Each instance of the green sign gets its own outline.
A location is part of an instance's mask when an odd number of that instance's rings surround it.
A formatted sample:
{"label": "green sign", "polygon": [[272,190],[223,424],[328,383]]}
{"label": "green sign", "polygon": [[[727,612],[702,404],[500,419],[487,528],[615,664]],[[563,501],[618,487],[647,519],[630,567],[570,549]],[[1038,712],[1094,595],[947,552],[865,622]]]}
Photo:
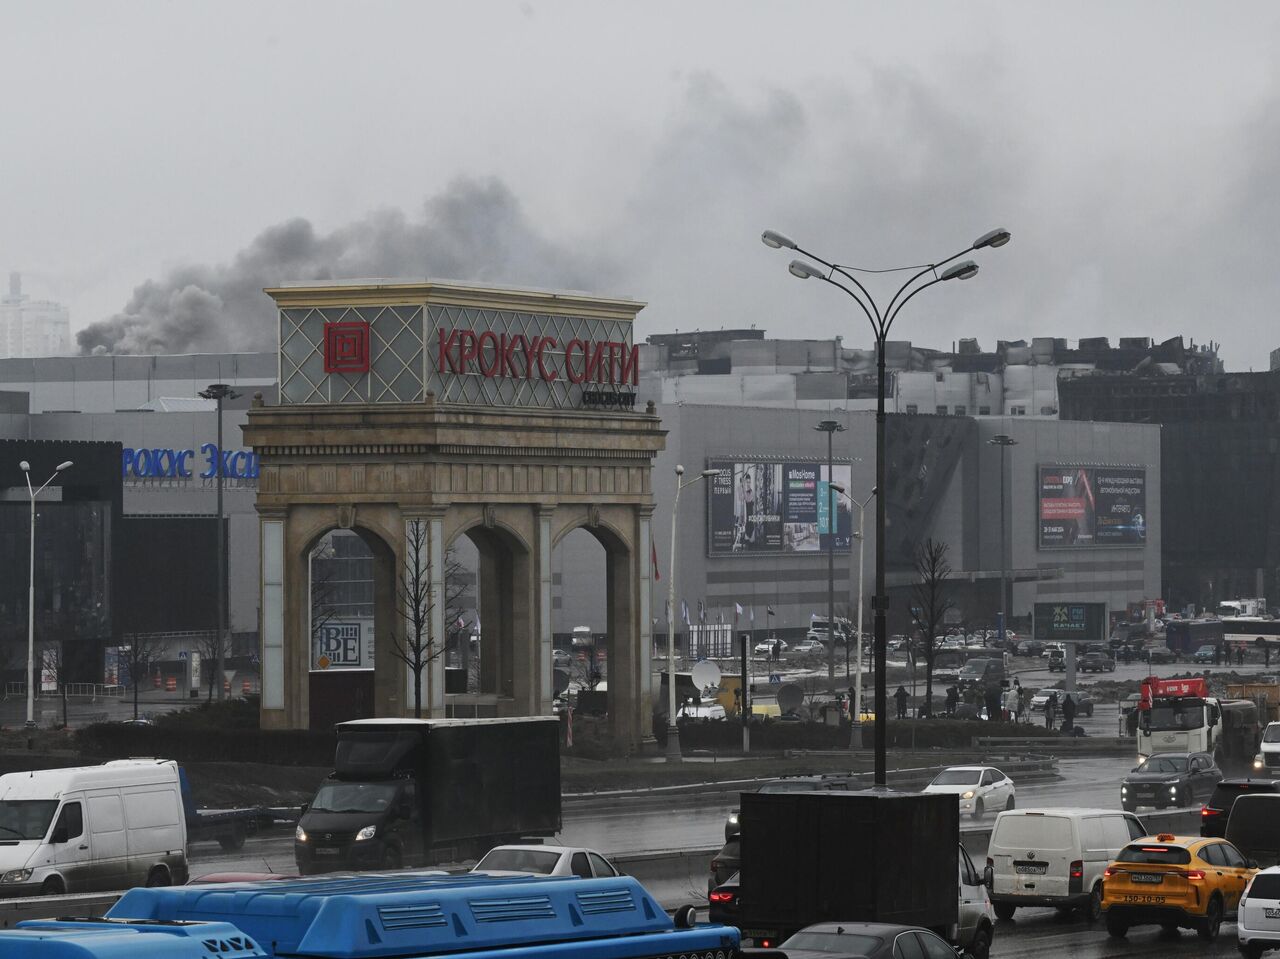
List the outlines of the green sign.
{"label": "green sign", "polygon": [[1034,639],[1047,642],[1103,642],[1106,637],[1106,604],[1102,603],[1035,603],[1034,608]]}

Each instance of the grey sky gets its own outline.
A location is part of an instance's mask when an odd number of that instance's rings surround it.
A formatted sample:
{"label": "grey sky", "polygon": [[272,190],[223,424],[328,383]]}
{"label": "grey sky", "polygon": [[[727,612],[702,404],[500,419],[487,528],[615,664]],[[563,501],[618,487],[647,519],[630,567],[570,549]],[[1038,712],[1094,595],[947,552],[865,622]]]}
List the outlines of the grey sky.
{"label": "grey sky", "polygon": [[1280,279],[1269,254],[1280,225],[1280,199],[1271,185],[1280,151],[1276,61],[1280,7],[1274,4],[601,2],[225,3],[34,3],[6,5],[0,124],[0,269],[23,269],[28,293],[67,301],[77,328],[124,313],[98,332],[130,349],[238,347],[271,338],[261,284],[323,275],[414,274],[594,289],[648,300],[638,333],[755,324],[783,336],[843,334],[850,346],[866,344],[866,325],[836,291],[789,277],[784,256],[759,244],[760,230],[773,226],[838,261],[880,267],[943,258],[996,224],[1014,232],[1012,245],[983,255],[978,279],[933,290],[912,302],[894,335],[924,344],[1048,335],[1184,335],[1221,341],[1229,367],[1264,369],[1280,338],[1273,315]]}

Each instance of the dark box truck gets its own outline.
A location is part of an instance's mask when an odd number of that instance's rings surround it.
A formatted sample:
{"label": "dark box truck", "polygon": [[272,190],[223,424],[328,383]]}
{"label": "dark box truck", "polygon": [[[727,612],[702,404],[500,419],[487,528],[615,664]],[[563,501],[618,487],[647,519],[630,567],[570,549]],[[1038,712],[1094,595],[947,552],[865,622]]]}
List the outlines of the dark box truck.
{"label": "dark box truck", "polygon": [[338,724],[335,768],[303,811],[295,835],[295,858],[300,874],[423,865],[475,857],[497,844],[554,835],[561,827],[558,727],[557,717],[495,719],[360,720]]}
{"label": "dark box truck", "polygon": [[830,921],[901,923],[931,928],[945,936],[958,920],[959,810],[954,796],[897,793],[885,789],[853,792],[745,793],[741,796],[740,924],[744,936],[773,945],[809,924]]}

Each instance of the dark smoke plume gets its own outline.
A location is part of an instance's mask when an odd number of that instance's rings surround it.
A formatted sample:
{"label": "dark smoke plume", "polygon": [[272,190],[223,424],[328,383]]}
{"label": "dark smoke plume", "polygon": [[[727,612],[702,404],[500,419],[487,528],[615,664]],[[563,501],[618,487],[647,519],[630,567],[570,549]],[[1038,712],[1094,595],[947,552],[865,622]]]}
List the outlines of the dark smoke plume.
{"label": "dark smoke plume", "polygon": [[193,265],[176,268],[162,280],[150,280],[137,287],[123,311],[83,329],[76,337],[82,353],[135,354],[273,350],[277,342],[272,302],[261,290],[288,281],[318,281],[364,277],[432,278],[573,289],[608,288],[613,271],[561,248],[535,231],[509,189],[500,180],[459,180],[425,203],[420,219],[412,220],[395,211],[381,211],[323,236],[301,217],[266,229],[229,263],[215,266]]}

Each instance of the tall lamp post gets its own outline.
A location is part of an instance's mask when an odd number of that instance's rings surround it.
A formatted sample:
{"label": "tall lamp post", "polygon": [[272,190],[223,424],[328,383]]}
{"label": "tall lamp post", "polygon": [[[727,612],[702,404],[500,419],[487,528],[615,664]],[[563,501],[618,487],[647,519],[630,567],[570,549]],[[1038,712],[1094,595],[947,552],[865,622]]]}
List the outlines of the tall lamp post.
{"label": "tall lamp post", "polygon": [[[878,382],[876,429],[876,488],[882,492],[876,499],[876,585],[872,603],[875,623],[875,706],[874,783],[878,788],[887,786],[886,749],[887,744],[886,727],[887,705],[886,674],[887,616],[888,600],[885,577],[886,481],[885,434],[886,419],[885,398],[886,372],[885,345],[893,323],[905,305],[922,290],[943,281],[970,278],[978,272],[977,264],[967,259],[939,273],[939,268],[971,251],[1006,245],[1012,237],[1008,230],[996,229],[981,236],[965,249],[914,273],[894,294],[883,312],[863,285],[852,273],[860,268],[842,266],[825,260],[801,248],[787,236],[768,229],[762,235],[763,244],[775,249],[791,249],[823,265],[825,271],[803,260],[792,260],[788,268],[790,273],[800,279],[817,278],[843,291],[855,301],[871,323],[876,346]],[[836,280],[837,273],[853,287]],[[918,283],[929,273],[933,278]]]}
{"label": "tall lamp post", "polygon": [[1006,453],[1009,447],[1017,445],[1017,441],[1007,434],[996,434],[987,443],[1000,448],[1000,564],[1001,568],[998,616],[998,640],[1002,649],[1005,645],[1007,625],[1007,582],[1008,552],[1006,530],[1005,480],[1006,468]]}
{"label": "tall lamp post", "polygon": [[833,688],[835,676],[835,663],[834,656],[836,629],[834,617],[834,549],[837,530],[836,504],[836,491],[834,487],[833,458],[833,438],[835,433],[845,431],[845,425],[835,420],[823,420],[813,429],[827,434],[828,442],[827,466],[828,470],[828,493],[827,497],[828,523],[827,555],[828,561],[828,628],[827,632],[828,648],[828,682]]}
{"label": "tall lamp post", "polygon": [[667,641],[668,673],[668,722],[666,756],[668,762],[682,762],[677,722],[676,701],[676,672],[674,635],[675,631],[674,608],[675,599],[677,516],[680,493],[683,489],[720,472],[710,469],[701,471],[699,475],[687,481],[681,481],[685,471],[683,465],[676,465],[675,470],[677,484],[672,506],[672,513],[667,611],[668,636]]}
{"label": "tall lamp post", "polygon": [[[856,535],[859,542],[859,559],[857,579],[858,585],[857,618],[855,627],[856,633],[856,649],[854,695],[852,719],[855,735],[861,724],[861,705],[863,662],[863,643],[862,638],[863,624],[864,568],[865,527],[864,523],[865,507],[877,493],[877,488],[873,487],[869,494],[861,501],[855,500],[840,484],[833,484],[833,489],[844,497],[858,509],[859,523]],[[852,735],[850,743],[852,749],[854,740]]]}
{"label": "tall lamp post", "polygon": [[223,483],[225,458],[223,450],[223,404],[225,400],[238,398],[239,394],[226,384],[213,384],[199,394],[202,398],[215,400],[217,421],[216,432],[217,454],[215,468],[217,527],[217,589],[216,650],[214,678],[219,702],[225,698],[224,686],[227,619],[227,572],[226,539],[224,521]]}
{"label": "tall lamp post", "polygon": [[26,674],[27,697],[26,726],[28,730],[34,729],[36,724],[34,718],[34,683],[33,679],[35,670],[34,643],[34,612],[35,604],[34,589],[35,567],[36,511],[36,501],[39,494],[46,489],[60,473],[68,469],[73,465],[72,461],[64,461],[57,466],[51,476],[38,488],[33,488],[30,477],[30,463],[22,460],[19,465],[27,484],[30,498],[30,532],[28,610],[28,650]]}

